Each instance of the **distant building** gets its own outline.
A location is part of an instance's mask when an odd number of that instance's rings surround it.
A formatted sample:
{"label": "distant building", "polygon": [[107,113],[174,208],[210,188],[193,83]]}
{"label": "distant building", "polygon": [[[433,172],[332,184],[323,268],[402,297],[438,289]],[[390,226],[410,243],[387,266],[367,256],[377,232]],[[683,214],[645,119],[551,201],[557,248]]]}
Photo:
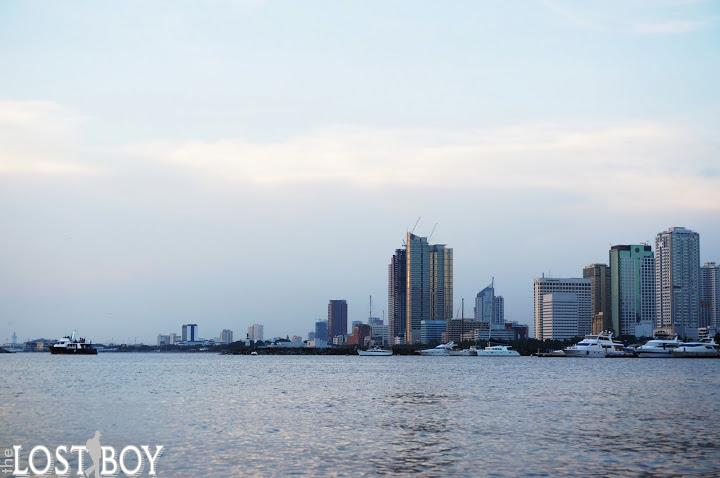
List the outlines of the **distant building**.
{"label": "distant building", "polygon": [[420,342],[423,344],[429,344],[442,341],[447,328],[448,322],[444,320],[421,320],[420,335]]}
{"label": "distant building", "polygon": [[199,339],[198,330],[198,324],[182,324],[182,340],[185,342],[194,342]]}
{"label": "distant building", "polygon": [[476,321],[490,323],[492,328],[497,330],[501,330],[505,328],[504,313],[504,300],[502,296],[496,296],[494,286],[494,278],[490,285],[481,290],[477,295],[475,299],[474,317]]}
{"label": "distant building", "polygon": [[[579,278],[547,278],[543,277],[534,279],[533,288],[534,314],[534,329],[535,337],[540,340],[566,338],[567,333],[575,332],[573,336],[590,334],[592,329],[591,290],[591,283],[589,279]],[[577,307],[577,312],[574,319],[566,314],[572,301],[570,297],[558,296],[553,304],[555,308],[546,309],[544,305],[545,295],[556,293],[567,293],[576,295]],[[545,311],[556,312],[553,318],[556,323],[550,322],[545,324]],[[578,323],[573,326],[566,322],[575,319]],[[559,336],[552,335],[554,330],[558,331]],[[558,316],[562,312],[562,317]]]}
{"label": "distant building", "polygon": [[160,346],[165,346],[170,344],[170,336],[168,335],[159,334],[157,337],[157,345]]}
{"label": "distant building", "polygon": [[700,268],[700,327],[711,327],[716,330],[720,329],[720,267],[714,262],[707,262]]}
{"label": "distant building", "polygon": [[328,331],[328,321],[315,321],[315,327],[314,338],[315,340],[327,342],[329,338]]}
{"label": "distant building", "polygon": [[371,339],[372,331],[371,325],[360,323],[353,326],[353,334],[347,338],[346,343],[349,345],[356,345],[360,347],[365,347]]}
{"label": "distant building", "polygon": [[259,341],[263,341],[263,325],[257,323],[252,325],[248,329],[247,337],[251,340],[255,342]]}
{"label": "distant building", "polygon": [[359,325],[363,324],[363,322],[359,320],[353,320],[351,324],[351,330],[354,330],[355,327]]}
{"label": "distant building", "polygon": [[406,300],[405,331],[406,343],[416,343],[420,341],[420,329],[422,320],[448,320],[452,318],[453,264],[453,250],[441,244],[429,245],[427,239],[408,232],[406,236]]}
{"label": "distant building", "polygon": [[578,336],[579,312],[579,305],[578,294],[573,292],[553,292],[542,295],[543,318],[542,327],[543,338],[550,338],[558,340],[562,340],[572,338]]}
{"label": "distant building", "polygon": [[609,253],[610,261],[611,293],[611,308],[610,315],[612,319],[613,329],[616,335],[638,335],[638,332],[647,333],[648,327],[651,332],[655,321],[655,259],[650,245],[616,245],[612,246]]}
{"label": "distant building", "polygon": [[369,325],[372,326],[380,326],[384,324],[384,322],[381,318],[377,317],[369,317],[368,322]]}
{"label": "distant building", "polygon": [[381,320],[381,325],[371,325],[371,329],[372,333],[371,337],[373,341],[377,344],[387,345],[390,344],[390,334],[388,325],[383,325]]}
{"label": "distant building", "polygon": [[583,268],[583,278],[591,280],[591,314],[593,319],[592,334],[598,334],[604,331],[612,330],[611,308],[610,267],[605,264],[592,264]]}
{"label": "distant building", "polygon": [[220,340],[221,343],[225,344],[229,344],[233,342],[233,334],[232,330],[227,329],[223,329],[221,333]]}
{"label": "distant building", "polygon": [[700,310],[700,273],[699,234],[683,227],[673,227],[656,235],[655,249],[656,329],[671,334],[676,334],[693,338],[697,337],[698,333]]}
{"label": "distant building", "polygon": [[181,340],[181,336],[175,333],[170,333],[169,336],[169,345],[174,345],[178,344]]}
{"label": "distant building", "polygon": [[315,338],[315,331],[309,331],[308,334],[308,341],[313,341]]}
{"label": "distant building", "polygon": [[471,319],[454,318],[446,322],[446,332],[442,340],[460,342],[466,340],[473,340],[474,332],[482,328],[487,329],[489,326],[490,322],[484,322]]}
{"label": "distant building", "polygon": [[392,337],[405,337],[406,333],[406,302],[407,290],[406,283],[407,277],[406,260],[407,262],[405,249],[396,249],[395,253],[392,257],[388,269],[388,323]]}
{"label": "distant building", "polygon": [[348,324],[347,319],[347,304],[346,300],[330,300],[328,306],[328,328],[329,338],[333,339],[335,336],[345,336],[347,333],[347,328]]}

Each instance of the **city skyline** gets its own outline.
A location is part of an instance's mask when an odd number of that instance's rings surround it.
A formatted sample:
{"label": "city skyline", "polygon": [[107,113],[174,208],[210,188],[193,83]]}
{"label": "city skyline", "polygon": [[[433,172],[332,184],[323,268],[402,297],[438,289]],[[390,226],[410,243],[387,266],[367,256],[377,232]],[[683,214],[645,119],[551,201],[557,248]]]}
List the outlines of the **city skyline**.
{"label": "city skyline", "polygon": [[720,94],[717,89],[720,6],[715,2],[501,2],[497,4],[417,2],[292,3],[248,0],[207,5],[129,2],[121,11],[93,2],[3,2],[0,8],[0,51],[5,65],[0,92],[0,337],[62,336],[75,329],[97,340],[131,336],[150,344],[182,323],[197,323],[213,337],[226,327],[242,338],[248,325],[263,322],[268,336],[304,335],[334,296],[348,300],[348,321],[367,318],[366,296],[386,296],[388,257],[421,215],[416,232],[433,240],[453,247],[453,305],[472,300],[493,276],[503,289],[505,320],[532,324],[532,280],[538,276],[578,277],[586,264],[606,262],[609,244],[652,244],[657,232],[676,225],[691,228],[702,236],[701,262],[720,261],[720,143]]}

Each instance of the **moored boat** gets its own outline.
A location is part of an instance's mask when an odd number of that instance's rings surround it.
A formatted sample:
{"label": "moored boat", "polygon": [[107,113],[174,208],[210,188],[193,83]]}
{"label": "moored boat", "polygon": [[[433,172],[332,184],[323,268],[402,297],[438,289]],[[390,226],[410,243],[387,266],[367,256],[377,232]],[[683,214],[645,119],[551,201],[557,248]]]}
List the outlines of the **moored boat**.
{"label": "moored boat", "polygon": [[77,338],[74,331],[70,336],[65,336],[54,344],[50,345],[49,348],[51,354],[61,354],[84,355],[95,355],[99,352],[90,344],[92,343],[81,337]]}
{"label": "moored boat", "polygon": [[477,351],[477,356],[490,357],[518,357],[521,355],[516,350],[512,350],[511,347],[504,345],[489,345],[482,349]]}
{"label": "moored boat", "polygon": [[377,346],[375,346],[367,350],[363,350],[359,349],[357,351],[358,355],[363,356],[393,356],[393,350],[386,350],[381,348]]}
{"label": "moored boat", "polygon": [[711,358],[720,357],[720,353],[714,339],[708,339],[696,342],[683,342],[679,344],[679,346],[672,350],[672,356],[680,358]]}
{"label": "moored boat", "polygon": [[681,343],[676,336],[671,339],[666,337],[656,337],[635,349],[637,356],[641,358],[672,358],[673,354],[672,353]]}
{"label": "moored boat", "polygon": [[574,345],[564,349],[565,355],[569,357],[598,358],[609,358],[630,357],[635,356],[633,352],[626,349],[623,343],[612,341],[613,336],[612,332],[604,332],[596,335],[586,335],[584,339]]}
{"label": "moored boat", "polygon": [[422,355],[433,356],[445,356],[450,355],[450,350],[452,350],[455,345],[454,341],[451,341],[445,344],[441,344],[433,348],[421,350],[418,352]]}

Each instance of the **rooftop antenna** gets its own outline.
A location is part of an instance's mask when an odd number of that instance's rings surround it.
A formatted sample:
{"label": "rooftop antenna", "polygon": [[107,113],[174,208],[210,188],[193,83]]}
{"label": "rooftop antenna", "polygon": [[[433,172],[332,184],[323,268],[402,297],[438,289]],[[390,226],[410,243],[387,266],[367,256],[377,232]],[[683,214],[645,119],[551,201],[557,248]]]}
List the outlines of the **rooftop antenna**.
{"label": "rooftop antenna", "polygon": [[372,295],[370,295],[369,298],[369,318],[371,318],[373,317],[372,312]]}
{"label": "rooftop antenna", "polygon": [[414,226],[410,232],[412,233],[410,234],[414,233],[414,231],[416,228],[421,219],[421,216],[419,216]]}
{"label": "rooftop antenna", "polygon": [[436,222],[433,227],[429,236],[428,237],[428,242],[429,242],[435,231],[438,224],[437,222]]}

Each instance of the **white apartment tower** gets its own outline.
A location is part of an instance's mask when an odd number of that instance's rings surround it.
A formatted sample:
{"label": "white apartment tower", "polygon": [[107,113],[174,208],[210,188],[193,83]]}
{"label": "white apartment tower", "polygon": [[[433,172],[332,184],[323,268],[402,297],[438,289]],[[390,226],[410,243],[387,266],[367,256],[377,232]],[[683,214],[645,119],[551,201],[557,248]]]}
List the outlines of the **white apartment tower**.
{"label": "white apartment tower", "polygon": [[661,330],[667,333],[690,337],[696,337],[699,324],[700,310],[700,271],[699,234],[683,227],[673,227],[656,235],[655,246],[655,284],[656,306],[656,330]]}
{"label": "white apartment tower", "polygon": [[[581,336],[592,333],[592,314],[591,283],[590,279],[578,278],[543,278],[535,278],[533,286],[534,312],[534,329],[535,337],[540,340],[562,338],[570,338],[563,335],[572,327],[567,324],[571,320],[577,322],[574,336]],[[565,295],[547,297],[553,300],[553,306],[548,310],[558,312],[547,320],[552,321],[562,313],[562,327],[557,329],[562,336],[553,336],[553,326],[546,328],[545,323],[545,316],[546,310],[544,302],[545,298],[548,294],[572,294],[576,296],[577,312],[573,318],[568,318],[569,303],[572,302],[571,297]]]}

